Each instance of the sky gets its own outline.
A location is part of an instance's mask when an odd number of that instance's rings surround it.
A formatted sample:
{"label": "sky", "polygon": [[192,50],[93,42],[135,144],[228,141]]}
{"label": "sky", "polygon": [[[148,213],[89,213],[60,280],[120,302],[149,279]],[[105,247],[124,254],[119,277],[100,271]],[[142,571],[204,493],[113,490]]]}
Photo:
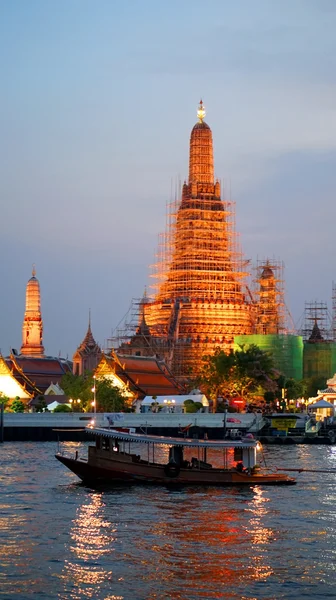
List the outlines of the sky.
{"label": "sky", "polygon": [[153,263],[159,233],[164,230],[166,207],[176,182],[187,177],[190,132],[195,122],[198,102],[201,96],[207,109],[206,120],[213,130],[216,175],[223,183],[226,197],[236,201],[236,219],[243,252],[253,262],[268,257],[285,262],[286,302],[296,324],[300,322],[306,301],[326,301],[331,309],[332,280],[336,280],[334,249],[336,214],[336,2],[332,0],[183,0],[97,0],[61,0],[57,2],[13,0],[0,3],[1,106],[0,115],[1,280],[0,309],[0,347],[3,354],[20,347],[26,285],[34,262],[41,287],[45,350],[50,355],[72,356],[86,332],[90,308],[94,338],[103,346],[129,309],[132,299],[142,297],[145,286],[150,284],[149,265]]}

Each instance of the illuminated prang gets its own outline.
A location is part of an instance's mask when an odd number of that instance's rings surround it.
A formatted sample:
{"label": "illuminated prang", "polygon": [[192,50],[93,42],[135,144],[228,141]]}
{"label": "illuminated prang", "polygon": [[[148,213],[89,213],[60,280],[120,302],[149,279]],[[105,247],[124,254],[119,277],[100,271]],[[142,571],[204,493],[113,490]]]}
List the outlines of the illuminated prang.
{"label": "illuminated prang", "polygon": [[190,132],[189,181],[184,183],[180,200],[169,207],[166,232],[161,238],[157,260],[153,275],[156,279],[155,296],[144,307],[145,320],[153,337],[161,346],[161,353],[176,375],[181,377],[197,374],[203,355],[212,353],[218,346],[227,350],[233,347],[234,336],[251,333],[255,308],[247,293],[245,283],[246,272],[243,258],[238,246],[235,228],[235,215],[234,202],[222,201],[219,181],[214,178],[213,144],[211,129],[205,121],[205,110],[202,100],[197,111],[198,121]]}
{"label": "illuminated prang", "polygon": [[33,266],[32,275],[27,284],[26,291],[26,302],[24,318],[22,330],[22,339],[21,354],[29,356],[40,357],[44,357],[43,336],[43,323],[41,313],[41,309],[40,288],[38,279],[36,277],[36,273],[35,266]]}

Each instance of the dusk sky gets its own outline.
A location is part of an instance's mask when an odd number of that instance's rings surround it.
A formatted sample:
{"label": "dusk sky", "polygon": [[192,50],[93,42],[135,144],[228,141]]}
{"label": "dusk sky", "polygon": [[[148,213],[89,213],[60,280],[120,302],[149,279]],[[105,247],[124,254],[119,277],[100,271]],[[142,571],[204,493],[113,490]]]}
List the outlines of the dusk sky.
{"label": "dusk sky", "polygon": [[187,178],[190,131],[196,121],[197,104],[202,96],[207,110],[206,120],[214,132],[215,172],[236,205],[237,227],[245,256],[253,261],[269,257],[285,262],[286,302],[297,324],[303,312],[305,300],[331,302],[332,281],[336,279],[334,250],[336,217],[336,0],[169,0],[78,1],[12,0],[0,2],[1,84],[0,184],[2,208],[1,246],[0,345],[3,355],[20,346],[26,287],[34,262],[41,287],[45,353],[71,356],[86,333],[90,308],[94,338],[103,346],[128,309],[133,297],[140,297],[149,281],[149,265],[153,263],[158,234],[164,230],[166,206],[175,180]]}

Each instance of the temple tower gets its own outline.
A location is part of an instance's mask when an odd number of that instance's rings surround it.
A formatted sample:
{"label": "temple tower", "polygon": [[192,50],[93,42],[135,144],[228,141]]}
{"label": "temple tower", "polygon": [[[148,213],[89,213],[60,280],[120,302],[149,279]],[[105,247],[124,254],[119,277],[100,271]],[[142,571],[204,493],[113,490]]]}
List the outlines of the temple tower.
{"label": "temple tower", "polygon": [[236,241],[234,203],[222,201],[219,181],[215,181],[212,132],[205,120],[205,110],[202,100],[197,111],[198,121],[190,132],[189,179],[184,183],[180,200],[171,205],[167,220],[167,229],[160,242],[158,257],[153,276],[157,279],[156,293],[152,301],[144,306],[146,321],[152,335],[165,342],[164,356],[176,376],[197,375],[203,355],[211,353],[219,346],[227,350],[233,347],[234,336],[251,333],[255,307],[246,294],[244,262]]}
{"label": "temple tower", "polygon": [[96,343],[91,330],[91,315],[89,312],[89,320],[87,332],[82,342],[77,349],[73,356],[73,374],[78,375],[84,375],[86,371],[93,371],[96,367],[101,359],[102,353],[100,346]]}
{"label": "temple tower", "polygon": [[257,312],[255,326],[255,333],[265,335],[275,335],[285,333],[288,329],[286,322],[286,311],[284,293],[284,282],[283,271],[284,267],[282,262],[267,259],[258,263],[256,269],[255,294],[258,299]]}
{"label": "temple tower", "polygon": [[21,354],[23,355],[43,358],[44,354],[43,339],[43,325],[41,313],[41,309],[40,288],[38,279],[36,277],[35,265],[32,271],[32,276],[27,283],[26,292],[26,301],[24,318],[22,330],[22,339]]}

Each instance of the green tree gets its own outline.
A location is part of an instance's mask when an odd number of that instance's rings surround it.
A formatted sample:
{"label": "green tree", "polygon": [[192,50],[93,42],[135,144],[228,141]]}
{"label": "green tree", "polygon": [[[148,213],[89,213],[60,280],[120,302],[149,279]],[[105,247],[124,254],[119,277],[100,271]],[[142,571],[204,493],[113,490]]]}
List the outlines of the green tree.
{"label": "green tree", "polygon": [[206,395],[213,400],[213,412],[217,412],[217,397],[220,396],[227,399],[242,398],[248,401],[251,400],[256,392],[273,391],[276,389],[276,385],[275,378],[279,375],[274,366],[273,360],[269,353],[262,351],[257,345],[251,345],[247,347],[241,346],[238,350],[225,353],[223,350],[217,349],[214,354],[203,357],[203,362],[198,383]]}
{"label": "green tree", "polygon": [[195,413],[199,411],[203,406],[201,402],[196,402],[191,399],[188,399],[184,401],[185,412],[188,413]]}
{"label": "green tree", "polygon": [[44,412],[47,408],[47,405],[45,401],[44,396],[39,396],[37,400],[37,402],[35,406],[35,412],[40,413]]}
{"label": "green tree", "polygon": [[204,356],[202,360],[203,364],[201,368],[200,374],[196,382],[202,389],[208,398],[212,399],[213,405],[213,412],[217,412],[217,399],[219,396],[226,397],[228,396],[230,387],[229,382],[231,382],[234,370],[235,362],[235,356],[232,350],[228,353],[226,353],[218,347],[213,354]]}
{"label": "green tree", "polygon": [[68,398],[77,399],[82,400],[79,406],[75,401],[73,404],[74,410],[83,408],[87,412],[91,412],[94,395],[93,388],[96,387],[96,408],[97,412],[117,412],[125,410],[125,403],[126,399],[119,388],[113,385],[108,378],[94,379],[93,374],[88,372],[84,376],[79,376],[68,373],[63,377],[60,384]]}
{"label": "green tree", "polygon": [[71,410],[77,411],[81,411],[82,409],[87,412],[92,412],[93,392],[95,381],[91,372],[87,372],[84,376],[75,375],[69,372],[63,376],[60,384],[67,397],[74,400],[80,399],[81,400],[80,404],[73,402]]}
{"label": "green tree", "polygon": [[23,413],[25,410],[25,405],[19,397],[16,397],[13,401],[11,405],[11,408],[12,412],[17,413]]}
{"label": "green tree", "polygon": [[273,403],[276,399],[276,396],[275,392],[271,391],[265,391],[264,394],[264,399],[267,405],[269,405]]}
{"label": "green tree", "polygon": [[318,391],[326,388],[326,382],[325,378],[315,376],[303,380],[304,391],[303,395],[305,399],[316,396]]}
{"label": "green tree", "polygon": [[67,404],[59,404],[58,407],[57,405],[53,411],[55,413],[65,413],[72,412],[71,406],[70,408]]}
{"label": "green tree", "polygon": [[97,412],[119,412],[125,410],[125,402],[126,398],[121,392],[119,388],[113,385],[111,381],[103,378],[103,379],[96,380],[96,392]]}
{"label": "green tree", "polygon": [[0,393],[0,404],[3,404],[4,406],[4,412],[7,409],[10,401],[10,398],[6,396],[1,392]]}
{"label": "green tree", "polygon": [[286,387],[285,385],[286,392],[285,397],[289,400],[296,400],[303,397],[304,395],[304,385],[302,381],[298,381],[292,378],[286,380]]}
{"label": "green tree", "polygon": [[235,365],[234,376],[235,378],[234,389],[240,397],[248,399],[250,395],[253,395],[260,388],[265,391],[274,391],[276,388],[275,378],[279,375],[275,369],[273,359],[269,353],[262,350],[257,346],[252,344],[247,347],[241,345],[241,349],[235,352]]}

